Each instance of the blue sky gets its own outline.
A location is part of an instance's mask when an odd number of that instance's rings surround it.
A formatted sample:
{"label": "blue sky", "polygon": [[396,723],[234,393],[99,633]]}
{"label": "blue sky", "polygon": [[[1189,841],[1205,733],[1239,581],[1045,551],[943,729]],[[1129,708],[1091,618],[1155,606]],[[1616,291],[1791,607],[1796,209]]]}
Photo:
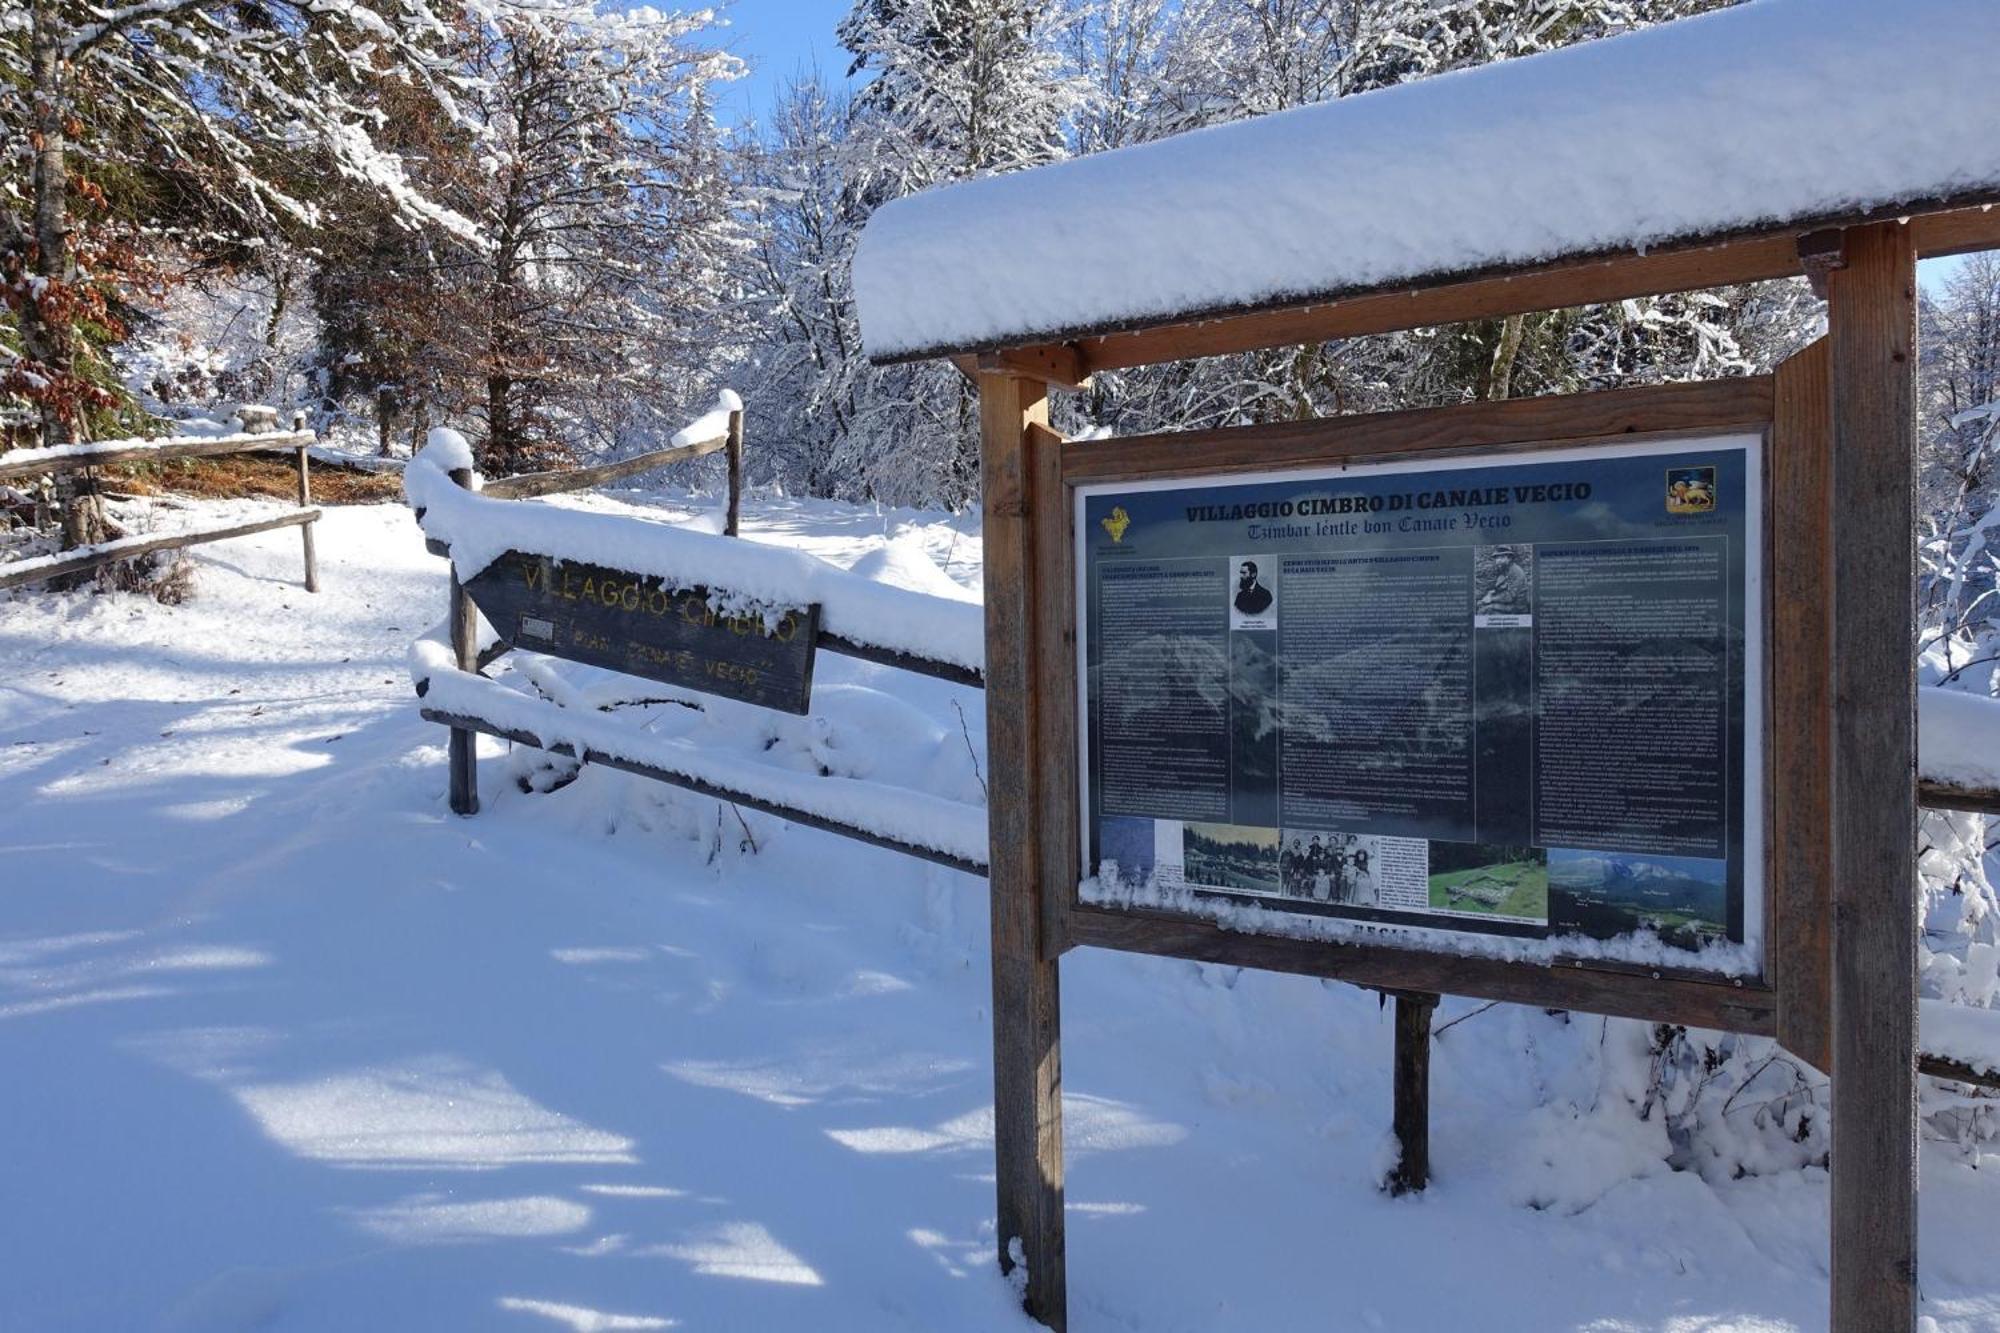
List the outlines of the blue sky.
{"label": "blue sky", "polygon": [[[729,26],[721,31],[721,42],[750,66],[747,76],[721,89],[717,110],[725,125],[763,117],[775,93],[789,79],[816,66],[830,81],[844,77],[850,58],[833,35],[835,27],[851,8],[852,0],[731,0],[723,12]],[[1920,280],[1930,288],[1962,260],[1927,261],[1920,266]]]}
{"label": "blue sky", "polygon": [[748,76],[722,88],[717,113],[726,124],[763,117],[777,89],[795,75],[816,65],[831,80],[844,75],[850,58],[839,46],[833,30],[851,8],[851,0],[733,0],[723,12],[730,25],[722,31],[722,44],[750,65]]}

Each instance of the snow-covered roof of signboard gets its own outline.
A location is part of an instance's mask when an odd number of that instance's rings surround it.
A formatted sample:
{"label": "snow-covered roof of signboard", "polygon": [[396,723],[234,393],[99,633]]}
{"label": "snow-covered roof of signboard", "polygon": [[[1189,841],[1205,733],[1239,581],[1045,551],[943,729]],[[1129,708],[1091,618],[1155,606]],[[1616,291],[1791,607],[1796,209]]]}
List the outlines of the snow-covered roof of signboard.
{"label": "snow-covered roof of signboard", "polygon": [[1287,305],[1562,260],[2000,197],[2000,0],[1762,0],[1697,18],[1003,176],[956,184],[889,203],[870,219],[853,264],[866,350],[880,361],[1015,346]]}

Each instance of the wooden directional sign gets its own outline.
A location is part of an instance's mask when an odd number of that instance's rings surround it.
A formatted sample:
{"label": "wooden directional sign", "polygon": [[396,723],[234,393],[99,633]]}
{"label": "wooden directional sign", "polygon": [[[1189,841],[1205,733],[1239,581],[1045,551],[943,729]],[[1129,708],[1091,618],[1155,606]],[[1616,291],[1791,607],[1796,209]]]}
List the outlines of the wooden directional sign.
{"label": "wooden directional sign", "polygon": [[818,605],[767,614],[723,615],[711,608],[708,588],[673,589],[659,578],[536,554],[508,551],[463,586],[506,644],[796,714],[808,711],[819,616]]}

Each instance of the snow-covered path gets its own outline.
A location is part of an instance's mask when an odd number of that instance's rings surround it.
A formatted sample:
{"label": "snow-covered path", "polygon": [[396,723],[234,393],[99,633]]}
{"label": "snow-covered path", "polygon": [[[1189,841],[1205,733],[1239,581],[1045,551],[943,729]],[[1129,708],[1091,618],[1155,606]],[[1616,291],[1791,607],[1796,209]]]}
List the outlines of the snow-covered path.
{"label": "snow-covered path", "polygon": [[[419,721],[402,663],[409,639],[441,614],[445,577],[401,509],[331,509],[319,532],[324,593],[301,592],[290,531],[202,549],[199,595],[178,609],[118,595],[0,601],[0,1330],[239,1329],[1030,1329],[992,1265],[984,882],[760,819],[756,854],[713,836],[714,804],[596,769],[552,795],[520,794],[501,760],[483,765],[485,813],[462,821],[444,810],[442,732]],[[1426,1198],[1390,1201],[1372,1188],[1386,1151],[1390,1025],[1371,995],[1299,979],[1083,952],[1064,971],[1073,1329],[1758,1330],[1824,1326],[1825,1177],[1807,1167],[1717,1185],[1665,1167],[1666,1135],[1623,1099],[1643,1065],[1640,1028],[1503,1007],[1472,1016],[1437,1045],[1436,1185]],[[1942,1330],[2000,1329],[2000,1173],[1927,1148],[1923,1193],[1925,1314]],[[911,518],[789,503],[752,512],[749,533],[851,562]],[[978,696],[829,658],[821,680],[882,685],[954,727],[953,697],[977,717]],[[977,546],[940,521],[905,530],[961,583],[977,582]],[[1440,1023],[1476,1008],[1448,1000]]]}

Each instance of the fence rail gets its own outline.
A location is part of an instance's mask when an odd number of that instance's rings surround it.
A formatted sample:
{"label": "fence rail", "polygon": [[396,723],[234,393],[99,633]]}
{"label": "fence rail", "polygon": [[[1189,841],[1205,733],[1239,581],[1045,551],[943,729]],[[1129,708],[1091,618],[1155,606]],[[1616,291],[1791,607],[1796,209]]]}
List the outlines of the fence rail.
{"label": "fence rail", "polygon": [[[488,480],[482,485],[482,493],[495,498],[525,499],[586,489],[677,463],[711,455],[731,447],[732,435],[723,435],[681,446],[647,453],[609,463],[571,469],[522,474]],[[731,509],[735,508],[735,486],[731,486]],[[733,436],[740,451],[740,431]]]}
{"label": "fence rail", "polygon": [[179,549],[289,526],[300,528],[305,590],[319,591],[313,526],[322,515],[311,503],[310,450],[316,437],[309,431],[249,432],[222,437],[108,441],[44,449],[16,450],[0,456],[0,481],[126,464],[254,453],[296,455],[298,508],[266,519],[150,537],[129,537],[40,558],[0,563],[0,590],[37,583],[98,568],[162,550]]}
{"label": "fence rail", "polygon": [[0,481],[107,466],[250,453],[288,453],[309,449],[317,438],[309,431],[244,433],[212,438],[173,438],[154,441],[120,440],[47,449],[26,449],[0,454]]}

